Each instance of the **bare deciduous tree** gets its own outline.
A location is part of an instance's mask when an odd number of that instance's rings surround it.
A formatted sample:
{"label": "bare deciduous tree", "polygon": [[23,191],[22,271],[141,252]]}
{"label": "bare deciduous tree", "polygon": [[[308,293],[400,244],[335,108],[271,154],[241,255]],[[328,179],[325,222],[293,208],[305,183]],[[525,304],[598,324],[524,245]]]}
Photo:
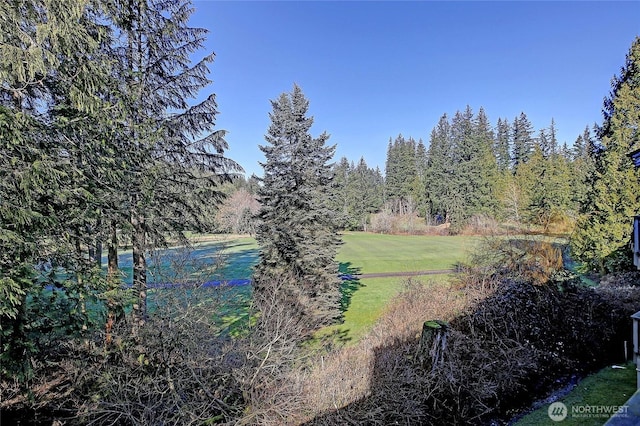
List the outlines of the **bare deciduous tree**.
{"label": "bare deciduous tree", "polygon": [[256,197],[245,189],[241,188],[226,199],[220,208],[216,216],[216,221],[222,230],[236,234],[255,234],[256,223],[254,218],[259,211],[260,205]]}

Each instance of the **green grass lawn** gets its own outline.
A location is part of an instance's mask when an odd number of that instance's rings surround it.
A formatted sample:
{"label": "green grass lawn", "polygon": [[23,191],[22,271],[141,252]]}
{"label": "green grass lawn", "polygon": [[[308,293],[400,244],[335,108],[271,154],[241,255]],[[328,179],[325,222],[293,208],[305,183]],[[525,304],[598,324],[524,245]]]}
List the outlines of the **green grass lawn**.
{"label": "green grass lawn", "polygon": [[[254,238],[246,237],[236,237],[230,238],[224,235],[210,236],[203,242],[196,243],[190,248],[179,246],[159,250],[147,258],[150,267],[149,282],[170,282],[188,279],[207,281],[218,280],[247,279],[251,278],[252,270],[258,258],[258,246]],[[132,259],[131,250],[121,250],[118,262],[126,283],[132,283]],[[106,253],[103,257],[103,264],[106,271]]]}
{"label": "green grass lawn", "polygon": [[548,408],[550,404],[545,404],[539,408],[520,419],[515,425],[520,426],[533,426],[554,425],[558,424],[572,426],[581,426],[585,425],[599,426],[604,424],[609,418],[596,417],[572,416],[572,407],[579,411],[579,406],[622,406],[636,392],[636,375],[635,366],[631,363],[627,363],[624,369],[615,369],[607,367],[594,374],[583,379],[572,391],[559,401],[564,403],[568,409],[568,415],[566,419],[560,422],[552,421],[548,415]]}
{"label": "green grass lawn", "polygon": [[[353,294],[348,309],[344,312],[343,323],[323,329],[320,335],[329,334],[333,332],[338,332],[342,339],[354,344],[365,335],[381,315],[392,298],[402,290],[405,277],[385,277],[383,278],[368,278],[360,280],[360,286]],[[450,279],[450,275],[440,274],[411,278],[419,280],[425,284],[434,281],[445,281]]]}
{"label": "green grass lawn", "polygon": [[344,244],[338,254],[338,261],[343,264],[347,264],[351,268],[357,268],[359,273],[398,272],[450,269],[459,261],[464,260],[477,238],[464,236],[423,236],[389,235],[355,232],[350,232],[343,235]]}
{"label": "green grass lawn", "polygon": [[[469,250],[478,239],[471,237],[415,236],[384,235],[359,232],[348,232],[343,235],[344,244],[340,248],[337,259],[340,263],[342,272],[362,273],[403,272],[450,269],[459,261],[464,260]],[[187,276],[193,268],[195,273],[201,273],[201,281],[216,280],[243,279],[250,278],[253,265],[257,262],[259,249],[255,239],[248,237],[209,236],[186,251],[179,247],[164,250],[161,257],[156,258],[161,267],[159,282],[171,282],[175,257],[179,260],[186,253],[197,264],[187,267]],[[327,330],[339,330],[345,334],[347,339],[355,341],[363,336],[379,317],[388,303],[401,289],[405,277],[389,277],[385,278],[365,278],[351,284],[351,296],[344,318],[344,323]],[[240,297],[238,304],[230,303],[233,307],[224,316],[231,322],[245,316],[243,311],[234,316],[233,310],[247,300],[248,288],[239,287],[230,291],[231,295],[238,293]],[[122,252],[120,258],[120,267],[131,277],[131,252]],[[426,282],[436,279],[448,279],[448,276],[426,276],[418,278]]]}
{"label": "green grass lawn", "polygon": [[[365,273],[388,272],[408,272],[412,271],[450,269],[455,263],[464,259],[475,239],[468,237],[413,236],[382,235],[358,232],[350,232],[343,235],[344,244],[340,248],[337,260],[341,263],[341,272]],[[341,330],[352,341],[359,339],[375,322],[393,296],[399,292],[405,279],[401,277],[363,279],[351,286],[352,293],[343,324],[329,328],[325,331]],[[214,237],[205,242],[196,244],[192,255],[200,262],[214,265],[221,252],[225,261],[216,276],[227,278],[250,278],[251,270],[258,257],[258,246],[253,238],[242,237],[218,241]],[[425,282],[434,279],[447,279],[446,275],[422,277]]]}
{"label": "green grass lawn", "polygon": [[[472,237],[419,236],[387,235],[358,232],[350,232],[343,235],[344,244],[340,249],[337,258],[341,266],[341,271],[362,274],[388,272],[405,272],[450,269],[458,262],[464,260],[476,240]],[[353,284],[350,302],[344,314],[344,320],[342,324],[326,328],[321,334],[339,332],[342,338],[354,342],[361,338],[371,327],[380,316],[389,302],[402,288],[405,277],[387,277],[383,278],[363,278]],[[430,275],[414,278],[426,282],[437,280],[449,280],[449,275]]]}

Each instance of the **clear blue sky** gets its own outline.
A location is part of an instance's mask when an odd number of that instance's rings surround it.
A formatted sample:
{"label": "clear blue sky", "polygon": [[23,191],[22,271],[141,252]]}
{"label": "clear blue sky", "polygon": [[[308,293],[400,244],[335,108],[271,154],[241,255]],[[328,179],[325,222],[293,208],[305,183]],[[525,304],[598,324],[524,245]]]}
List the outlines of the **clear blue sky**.
{"label": "clear blue sky", "polygon": [[219,107],[218,128],[228,130],[229,156],[243,166],[248,174],[262,174],[263,155],[259,149],[269,124],[270,101],[291,90],[295,81],[310,101],[310,113],[316,120],[311,132],[315,136],[326,130],[331,136],[329,142],[337,145],[336,162],[342,155],[356,162],[362,156],[371,167],[379,166],[383,172],[388,141],[401,133],[428,142],[430,132],[443,113],[452,114],[470,105],[475,113],[482,105],[494,126],[499,117],[511,120],[523,110],[538,131],[555,119],[560,142],[572,143],[585,127],[601,121],[602,100],[608,93],[612,76],[618,73],[635,36],[640,34],[640,2],[428,2],[251,2],[195,0],[191,24],[211,30],[206,47],[217,54],[210,77],[215,81],[202,95],[215,92]]}

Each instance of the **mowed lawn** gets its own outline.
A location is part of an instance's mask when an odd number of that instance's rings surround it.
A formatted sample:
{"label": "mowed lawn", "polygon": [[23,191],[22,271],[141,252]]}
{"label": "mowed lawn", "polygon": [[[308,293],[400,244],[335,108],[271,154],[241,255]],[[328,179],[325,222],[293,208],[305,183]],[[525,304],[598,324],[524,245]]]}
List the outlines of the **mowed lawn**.
{"label": "mowed lawn", "polygon": [[346,264],[351,268],[357,268],[359,273],[408,272],[414,271],[452,269],[455,263],[464,259],[468,252],[473,246],[477,238],[464,236],[426,236],[373,234],[360,232],[350,232],[343,235],[344,244],[339,251],[338,260],[342,265]]}
{"label": "mowed lawn", "polygon": [[[478,239],[473,237],[446,236],[418,236],[386,235],[358,232],[347,232],[342,237],[344,244],[340,247],[337,259],[340,264],[340,272],[353,274],[394,273],[452,269],[457,262],[465,259],[469,251]],[[339,331],[348,339],[355,341],[362,337],[381,315],[386,305],[401,289],[407,277],[386,277],[382,278],[363,278],[357,281],[344,282],[344,286],[350,293],[350,299],[344,315],[344,323],[330,328],[326,331]],[[205,280],[226,280],[251,278],[252,268],[258,260],[259,247],[253,238],[245,237],[210,236],[209,238],[194,245],[190,255],[203,266],[219,265]],[[430,275],[413,278],[426,283],[436,280],[440,281],[449,279],[448,275]],[[240,303],[248,297],[249,287],[239,287],[233,290],[242,296]],[[127,259],[121,259],[121,265],[125,266],[130,260],[130,253]],[[244,316],[245,312],[241,312],[239,318]],[[174,250],[168,250],[168,255]]]}
{"label": "mowed lawn", "polygon": [[[340,249],[338,256],[342,272],[365,274],[373,273],[406,272],[451,269],[456,263],[465,259],[478,238],[461,236],[420,236],[386,235],[357,232],[343,234],[344,245]],[[342,324],[327,328],[324,332],[339,332],[347,340],[356,341],[364,335],[380,316],[391,299],[401,290],[406,277],[386,277],[384,278],[363,278],[354,283],[344,283],[351,287],[352,294]],[[449,280],[449,275],[427,275],[413,278],[427,284],[434,281]]]}

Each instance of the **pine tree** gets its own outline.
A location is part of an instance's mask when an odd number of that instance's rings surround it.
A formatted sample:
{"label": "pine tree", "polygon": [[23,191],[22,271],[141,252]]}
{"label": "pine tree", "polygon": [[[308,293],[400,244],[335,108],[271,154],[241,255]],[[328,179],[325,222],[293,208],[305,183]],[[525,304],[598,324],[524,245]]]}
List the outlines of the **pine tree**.
{"label": "pine tree", "polygon": [[603,111],[603,123],[597,134],[602,149],[593,149],[594,165],[594,174],[589,178],[592,183],[590,190],[582,206],[582,210],[572,242],[572,249],[575,256],[586,265],[599,271],[604,272],[615,269],[622,259],[628,259],[628,246],[631,224],[630,219],[637,211],[640,199],[640,173],[634,167],[627,155],[629,151],[640,147],[640,54],[640,37],[636,37],[632,45],[619,75],[613,79],[611,94],[605,99]]}
{"label": "pine tree", "polygon": [[262,206],[259,215],[261,222],[257,231],[257,239],[261,247],[260,258],[254,274],[255,291],[271,295],[277,282],[286,279],[286,284],[280,294],[275,295],[280,302],[289,305],[294,313],[304,318],[310,330],[333,321],[339,316],[340,285],[337,275],[338,270],[335,257],[340,242],[335,215],[330,206],[330,189],[333,176],[330,163],[336,147],[325,145],[329,137],[325,132],[315,139],[309,134],[314,119],[307,116],[309,103],[298,86],[294,85],[292,93],[283,93],[277,100],[271,102],[273,110],[270,114],[271,124],[265,137],[267,144],[259,147],[265,155],[263,185],[259,193]]}
{"label": "pine tree", "polygon": [[477,153],[477,148],[474,131],[473,112],[468,105],[464,112],[457,111],[451,121],[451,144],[453,157],[451,179],[453,187],[450,196],[450,210],[449,214],[453,229],[460,229],[468,219],[473,214],[471,204],[475,204],[474,200],[474,187],[479,183],[475,181],[477,171],[475,161]]}
{"label": "pine tree", "polygon": [[[73,235],[69,223],[81,223],[87,216],[82,208],[87,206],[88,197],[80,183],[86,181],[77,162],[70,161],[70,151],[60,124],[54,117],[62,97],[69,108],[90,115],[97,112],[101,105],[95,92],[105,74],[98,50],[102,28],[91,19],[94,12],[88,2],[26,0],[19,2],[0,2],[0,82],[0,213],[0,332],[3,338],[3,348],[0,354],[0,375],[9,374],[18,379],[28,379],[31,369],[31,356],[38,351],[38,342],[28,337],[46,332],[38,315],[39,308],[58,313],[68,321],[66,332],[76,333],[87,317],[81,302],[95,282],[77,285],[83,278],[84,269],[77,252],[78,235]],[[64,266],[70,275],[66,283],[68,300],[73,309],[63,312],[53,299],[40,299],[44,284],[37,274],[47,272],[43,265],[54,266],[47,275],[49,282],[58,285],[63,280],[55,275],[55,267]],[[53,323],[55,334],[65,323]]]}
{"label": "pine tree", "polygon": [[493,132],[483,107],[475,118],[469,105],[463,113],[457,111],[450,124],[444,115],[432,133],[426,172],[426,186],[430,202],[430,214],[439,215],[451,223],[454,229],[463,227],[472,216],[482,214],[494,215],[497,207],[494,194],[495,188],[498,181],[498,170],[495,156],[493,152],[494,140]]}
{"label": "pine tree", "polygon": [[338,220],[341,228],[350,228],[350,208],[351,202],[350,181],[353,171],[353,166],[346,157],[342,157],[340,161],[334,165],[333,170],[334,179],[332,185],[331,206],[339,219]]}
{"label": "pine tree", "polygon": [[568,161],[559,153],[545,157],[542,146],[536,145],[528,162],[521,165],[516,176],[518,180],[524,189],[524,193],[527,194],[528,202],[525,213],[531,223],[542,226],[547,230],[554,220],[560,220],[570,214],[572,189]]}
{"label": "pine tree", "polygon": [[355,229],[366,230],[368,219],[370,214],[380,210],[383,204],[382,195],[382,186],[380,183],[380,177],[375,170],[368,167],[364,159],[363,157],[353,169],[350,180],[349,191],[351,201],[349,210],[351,219]]}
{"label": "pine tree", "polygon": [[400,214],[414,213],[416,201],[412,196],[413,188],[413,184],[418,174],[416,156],[416,141],[412,138],[406,139],[401,135],[399,135],[392,144],[390,140],[387,154],[386,169],[386,185],[387,201],[391,204],[392,212]]}
{"label": "pine tree", "polygon": [[194,230],[206,229],[207,208],[221,201],[223,194],[219,187],[220,183],[229,179],[229,174],[240,170],[238,165],[223,155],[227,145],[224,139],[224,132],[215,128],[217,107],[213,93],[198,104],[189,104],[200,91],[211,83],[207,76],[214,54],[209,54],[193,65],[191,55],[202,49],[207,30],[188,27],[188,21],[193,9],[188,0],[123,0],[109,3],[109,16],[114,25],[114,38],[119,42],[111,48],[119,62],[114,74],[120,84],[115,95],[120,107],[112,117],[119,131],[114,140],[120,154],[121,167],[125,170],[125,185],[123,190],[127,197],[126,203],[121,206],[131,229],[133,256],[133,284],[138,296],[138,303],[134,304],[134,325],[143,324],[146,316],[147,276],[146,254],[152,247],[166,245],[166,235],[188,229]]}
{"label": "pine tree", "polygon": [[428,161],[428,153],[423,141],[420,139],[417,144],[415,153],[416,169],[416,175],[411,185],[411,189],[410,191],[412,199],[415,200],[416,207],[419,215],[423,217],[427,216],[428,207],[426,189],[427,184],[426,180]]}
{"label": "pine tree", "polygon": [[549,155],[553,155],[558,153],[558,149],[557,132],[555,122],[555,121],[552,117],[551,123],[549,129],[549,145],[550,143]]}
{"label": "pine tree", "polygon": [[573,195],[572,199],[573,205],[573,210],[579,211],[581,205],[586,202],[586,198],[591,185],[590,178],[594,175],[595,147],[594,142],[588,125],[582,134],[578,136],[573,145],[573,149],[571,153],[571,185],[573,189]]}
{"label": "pine tree", "polygon": [[481,107],[474,121],[474,137],[475,152],[473,161],[475,172],[475,184],[473,190],[473,194],[469,204],[474,207],[472,209],[472,214],[485,214],[491,216],[495,216],[497,209],[497,204],[495,192],[499,177],[497,160],[492,150],[492,145],[494,144],[495,136],[485,112],[483,108]]}
{"label": "pine tree", "polygon": [[439,120],[436,126],[431,133],[427,159],[426,182],[426,190],[428,201],[430,215],[434,218],[436,222],[449,222],[452,209],[452,205],[451,200],[455,198],[452,178],[453,172],[453,151],[450,140],[451,136],[451,126],[447,115],[445,113]]}
{"label": "pine tree", "polygon": [[494,145],[494,155],[496,159],[498,168],[501,173],[509,169],[511,165],[510,146],[510,137],[511,131],[510,126],[507,120],[503,120],[499,118],[496,127],[496,133]]}
{"label": "pine tree", "polygon": [[515,173],[519,165],[527,162],[532,154],[534,146],[533,135],[533,127],[524,112],[522,112],[519,117],[515,117],[512,129],[513,134],[512,139],[512,152],[513,169]]}

